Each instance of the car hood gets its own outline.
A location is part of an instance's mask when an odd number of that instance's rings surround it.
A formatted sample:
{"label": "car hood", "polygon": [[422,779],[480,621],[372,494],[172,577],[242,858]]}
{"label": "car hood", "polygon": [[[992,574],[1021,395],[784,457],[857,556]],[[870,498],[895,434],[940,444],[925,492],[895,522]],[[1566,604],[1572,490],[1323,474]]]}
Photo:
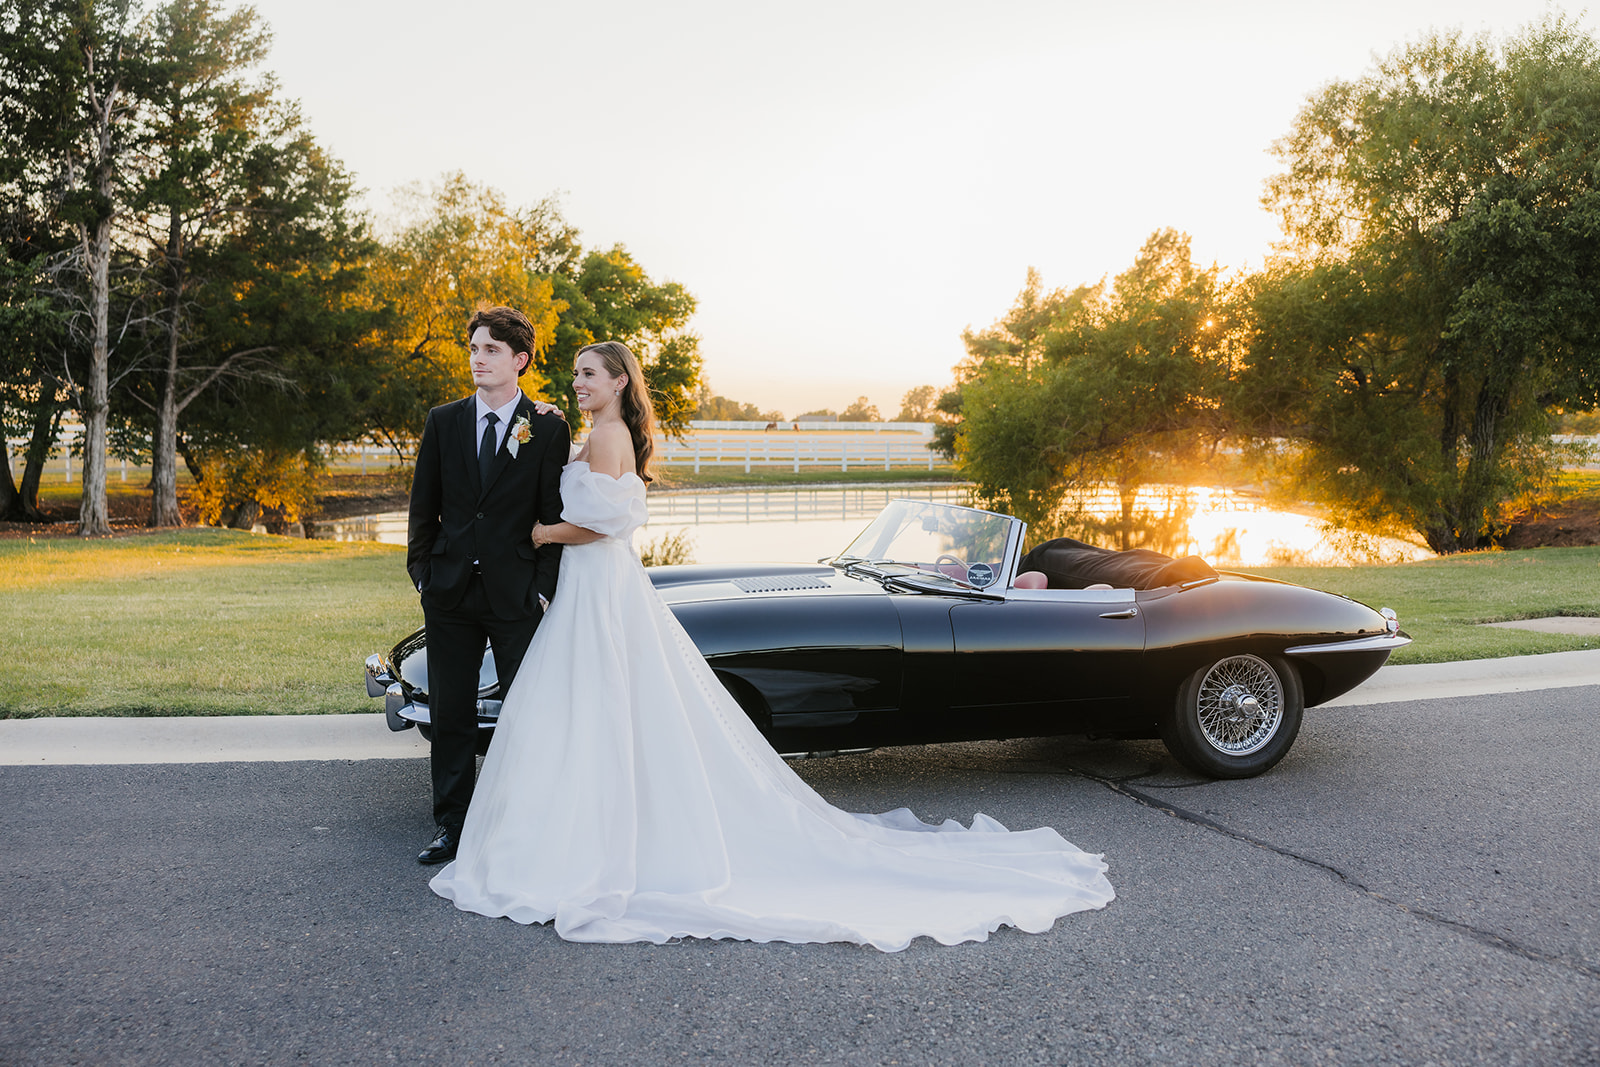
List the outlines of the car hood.
{"label": "car hood", "polygon": [[648,568],[647,573],[658,592],[668,604],[726,600],[741,600],[795,597],[884,596],[885,592],[877,581],[844,575],[832,566],[819,564],[744,564],[677,565]]}

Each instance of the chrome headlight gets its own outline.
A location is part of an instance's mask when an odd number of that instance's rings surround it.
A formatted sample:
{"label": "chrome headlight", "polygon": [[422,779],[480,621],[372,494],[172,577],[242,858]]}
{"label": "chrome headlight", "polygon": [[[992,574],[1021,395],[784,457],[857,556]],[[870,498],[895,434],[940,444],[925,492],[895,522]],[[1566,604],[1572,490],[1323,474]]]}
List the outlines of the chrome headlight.
{"label": "chrome headlight", "polygon": [[383,696],[388,685],[393,682],[394,678],[382,656],[375,653],[366,658],[365,665],[366,685],[368,696],[373,697]]}

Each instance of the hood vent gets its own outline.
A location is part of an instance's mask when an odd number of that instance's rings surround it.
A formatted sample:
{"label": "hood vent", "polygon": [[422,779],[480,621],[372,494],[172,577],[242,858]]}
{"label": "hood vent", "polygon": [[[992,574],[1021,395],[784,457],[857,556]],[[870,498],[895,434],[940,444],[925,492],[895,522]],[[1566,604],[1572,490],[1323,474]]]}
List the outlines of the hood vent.
{"label": "hood vent", "polygon": [[829,588],[829,582],[817,577],[806,575],[780,575],[778,576],[755,576],[735,579],[731,579],[732,584],[745,593],[764,593]]}

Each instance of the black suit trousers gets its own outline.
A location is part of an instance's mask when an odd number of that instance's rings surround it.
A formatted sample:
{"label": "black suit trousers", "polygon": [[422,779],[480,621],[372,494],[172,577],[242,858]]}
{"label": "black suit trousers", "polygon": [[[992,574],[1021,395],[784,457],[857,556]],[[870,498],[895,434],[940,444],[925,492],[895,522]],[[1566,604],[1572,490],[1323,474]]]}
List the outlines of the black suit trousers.
{"label": "black suit trousers", "polygon": [[460,831],[473,795],[479,734],[476,705],[480,666],[486,641],[491,644],[502,696],[508,691],[541,618],[540,614],[514,619],[497,618],[490,606],[481,575],[473,574],[461,601],[447,610],[431,604],[427,596],[422,597],[427,633],[429,707],[432,721],[431,763],[436,824]]}

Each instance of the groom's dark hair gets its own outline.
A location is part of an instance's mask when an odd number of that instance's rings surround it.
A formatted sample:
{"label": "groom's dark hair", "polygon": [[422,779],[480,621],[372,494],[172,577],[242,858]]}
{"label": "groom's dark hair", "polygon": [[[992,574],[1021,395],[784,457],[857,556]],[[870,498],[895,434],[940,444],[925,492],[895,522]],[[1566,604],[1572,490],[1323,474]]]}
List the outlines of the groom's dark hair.
{"label": "groom's dark hair", "polygon": [[505,306],[479,308],[466,328],[469,340],[479,327],[487,327],[492,338],[510,346],[514,355],[527,353],[529,359],[518,372],[519,378],[531,366],[536,336],[535,328],[527,317],[517,309]]}

